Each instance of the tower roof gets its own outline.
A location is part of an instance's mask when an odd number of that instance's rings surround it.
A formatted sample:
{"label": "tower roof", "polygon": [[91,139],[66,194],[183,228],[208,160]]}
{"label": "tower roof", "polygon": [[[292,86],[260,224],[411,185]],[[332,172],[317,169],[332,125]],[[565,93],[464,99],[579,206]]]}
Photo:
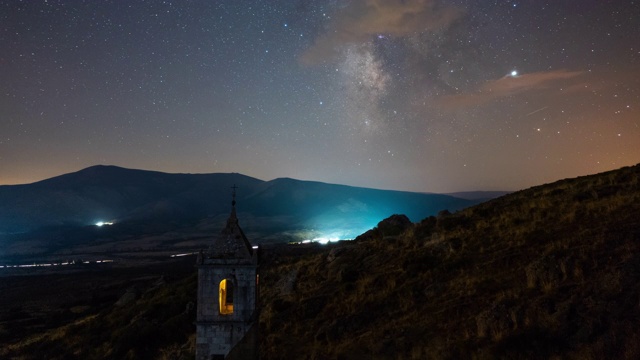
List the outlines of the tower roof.
{"label": "tower roof", "polygon": [[251,260],[253,257],[253,250],[251,244],[240,227],[236,212],[235,203],[235,186],[234,184],[232,196],[233,196],[231,212],[227,220],[226,225],[218,235],[214,237],[210,247],[207,253],[207,258],[228,259],[244,259]]}

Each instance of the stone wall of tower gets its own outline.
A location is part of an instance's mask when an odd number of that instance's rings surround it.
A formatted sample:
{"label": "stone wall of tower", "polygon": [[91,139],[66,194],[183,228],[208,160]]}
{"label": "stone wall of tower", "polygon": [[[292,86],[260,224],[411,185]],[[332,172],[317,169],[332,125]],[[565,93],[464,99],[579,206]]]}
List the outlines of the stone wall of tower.
{"label": "stone wall of tower", "polygon": [[[197,316],[198,321],[208,322],[217,321],[248,321],[255,316],[256,302],[256,279],[257,271],[255,265],[203,265],[198,267],[198,293]],[[234,288],[234,309],[233,314],[225,315],[221,315],[219,311],[219,296],[218,298],[219,284],[224,279],[228,279],[232,280]]]}
{"label": "stone wall of tower", "polygon": [[206,324],[208,325],[197,324],[196,355],[196,360],[210,360],[212,355],[226,355],[242,340],[253,325],[242,322],[229,322],[221,324]]}
{"label": "stone wall of tower", "polygon": [[[253,264],[240,264],[220,259],[208,259],[198,266],[198,291],[197,312],[196,359],[210,360],[212,355],[227,355],[257,324],[256,295],[256,287],[257,266]],[[233,281],[233,313],[225,315],[219,313],[219,285],[224,278]],[[242,353],[257,354],[257,342],[244,339]],[[250,358],[243,354],[242,358]],[[253,337],[257,339],[257,333]]]}

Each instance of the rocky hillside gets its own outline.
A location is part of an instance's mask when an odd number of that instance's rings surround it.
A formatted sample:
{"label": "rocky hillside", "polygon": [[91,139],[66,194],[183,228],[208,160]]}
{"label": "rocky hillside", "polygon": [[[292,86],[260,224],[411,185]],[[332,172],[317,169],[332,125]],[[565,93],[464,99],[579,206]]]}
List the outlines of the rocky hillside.
{"label": "rocky hillside", "polygon": [[[606,173],[561,181],[514,193],[452,214],[444,212],[413,225],[405,216],[392,216],[354,241],[325,246],[279,246],[265,249],[260,272],[261,314],[261,352],[264,359],[454,359],[462,358],[495,359],[503,358],[640,359],[640,181],[640,165]],[[195,291],[195,278],[184,275],[183,279],[173,278],[158,286],[151,282],[148,289],[120,306],[104,305],[96,312],[86,308],[71,322],[18,339],[5,330],[6,343],[0,347],[0,358],[70,358],[150,358],[176,359],[193,357],[192,301]],[[74,307],[85,305],[75,301]]]}
{"label": "rocky hillside", "polygon": [[321,253],[301,257],[283,257],[265,264],[263,272],[263,353],[266,358],[336,358],[353,359],[367,357],[387,359],[508,358],[640,359],[640,186],[640,165],[611,172],[562,181],[521,191],[453,214],[445,212],[412,225],[395,216],[351,243],[343,243]]}

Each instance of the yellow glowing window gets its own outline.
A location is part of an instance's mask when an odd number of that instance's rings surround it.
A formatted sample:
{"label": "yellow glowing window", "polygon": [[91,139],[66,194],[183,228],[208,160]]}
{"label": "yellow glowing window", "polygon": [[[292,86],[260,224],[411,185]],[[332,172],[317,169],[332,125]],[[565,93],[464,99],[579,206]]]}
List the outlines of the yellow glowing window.
{"label": "yellow glowing window", "polygon": [[224,315],[233,313],[233,285],[232,281],[227,279],[223,279],[220,283],[219,288],[219,308],[220,314]]}

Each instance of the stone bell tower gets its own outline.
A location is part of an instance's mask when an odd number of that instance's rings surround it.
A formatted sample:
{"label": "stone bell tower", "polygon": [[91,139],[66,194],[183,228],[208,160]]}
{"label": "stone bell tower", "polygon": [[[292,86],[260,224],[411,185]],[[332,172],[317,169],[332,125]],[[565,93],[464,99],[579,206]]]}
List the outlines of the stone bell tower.
{"label": "stone bell tower", "polygon": [[258,296],[258,261],[257,250],[252,247],[239,225],[235,207],[235,184],[234,187],[231,213],[222,231],[212,239],[209,249],[205,252],[201,251],[197,258],[198,278],[196,356],[196,360],[229,359],[258,359],[258,310],[257,306]]}

